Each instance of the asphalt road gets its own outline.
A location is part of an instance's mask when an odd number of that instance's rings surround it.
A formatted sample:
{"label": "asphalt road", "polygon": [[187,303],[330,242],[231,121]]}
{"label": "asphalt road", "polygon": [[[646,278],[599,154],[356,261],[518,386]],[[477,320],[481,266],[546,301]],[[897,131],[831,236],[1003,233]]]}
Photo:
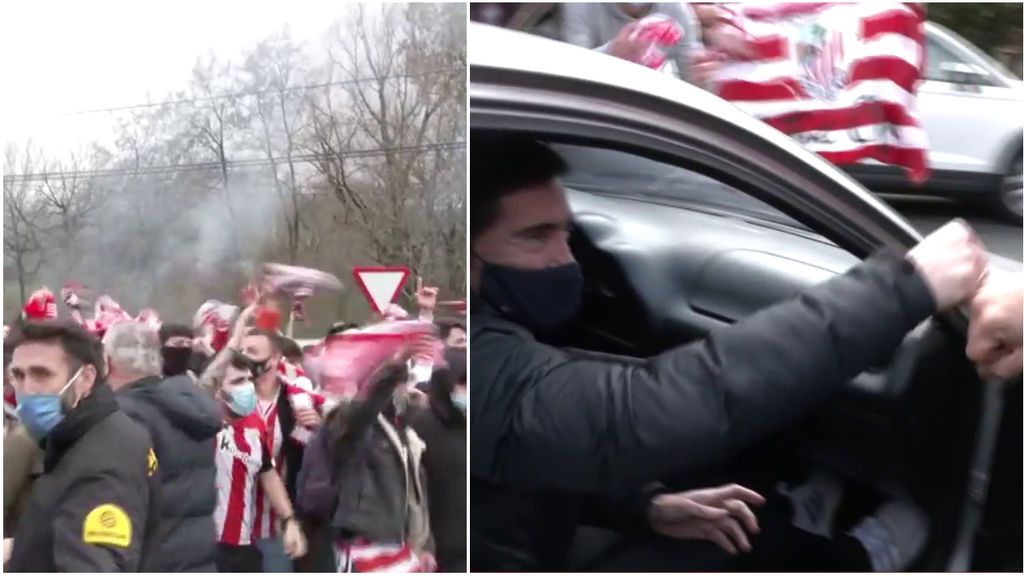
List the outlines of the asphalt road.
{"label": "asphalt road", "polygon": [[887,202],[897,210],[915,226],[920,233],[927,234],[954,218],[963,218],[976,230],[989,251],[1020,261],[1024,258],[1024,243],[1021,226],[1005,223],[980,212],[966,209],[958,204],[936,200],[886,198]]}

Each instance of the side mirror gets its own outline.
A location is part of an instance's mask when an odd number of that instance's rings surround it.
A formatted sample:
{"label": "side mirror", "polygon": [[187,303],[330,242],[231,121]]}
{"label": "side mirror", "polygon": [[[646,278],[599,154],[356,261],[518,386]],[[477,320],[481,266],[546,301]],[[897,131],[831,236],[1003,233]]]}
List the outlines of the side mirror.
{"label": "side mirror", "polygon": [[989,85],[989,75],[987,71],[975,65],[959,62],[944,62],[940,64],[940,69],[945,80],[954,84],[963,89],[967,90],[976,89],[981,86]]}

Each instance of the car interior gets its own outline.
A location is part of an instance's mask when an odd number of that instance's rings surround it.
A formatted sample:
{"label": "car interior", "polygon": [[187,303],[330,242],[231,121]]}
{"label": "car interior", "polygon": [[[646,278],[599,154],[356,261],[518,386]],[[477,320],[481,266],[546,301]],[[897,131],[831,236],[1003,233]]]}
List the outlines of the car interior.
{"label": "car interior", "polygon": [[[795,222],[745,209],[732,210],[711,198],[676,193],[693,182],[651,177],[648,169],[631,179],[624,174],[608,176],[615,162],[601,155],[600,145],[548,141],[570,163],[570,172],[564,179],[574,214],[572,248],[585,276],[584,308],[574,324],[550,339],[553,344],[588,350],[644,358],[693,341],[845,271],[860,259]],[[846,494],[837,518],[837,532],[846,530],[894,495],[912,499],[928,516],[932,525],[926,549],[911,569],[944,570],[964,545],[957,540],[970,484],[979,420],[984,400],[983,387],[963,352],[965,343],[962,335],[946,318],[933,318],[919,325],[885,364],[870,368],[849,382],[842,393],[791,429],[784,430],[721,467],[727,470],[738,461],[756,462],[760,479],[797,483],[816,470],[828,470],[846,480]],[[623,535],[612,529],[580,525],[568,568],[584,570]],[[706,185],[709,175],[695,174],[698,189]],[[680,478],[680,486],[697,479]],[[1019,505],[1015,520],[1019,531]]]}

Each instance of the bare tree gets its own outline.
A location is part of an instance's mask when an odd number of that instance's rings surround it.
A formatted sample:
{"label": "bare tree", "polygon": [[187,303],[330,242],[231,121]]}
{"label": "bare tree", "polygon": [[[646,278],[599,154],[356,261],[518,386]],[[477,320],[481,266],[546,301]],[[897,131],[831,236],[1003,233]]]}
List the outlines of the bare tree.
{"label": "bare tree", "polygon": [[[409,264],[417,273],[433,278],[441,278],[438,237],[438,203],[447,200],[438,193],[439,171],[457,155],[438,147],[438,138],[459,139],[458,126],[443,126],[446,113],[463,107],[464,68],[434,68],[460,63],[459,48],[438,43],[439,35],[428,30],[447,24],[443,6],[436,18],[419,19],[418,8],[398,5],[367,6],[356,5],[344,28],[336,26],[329,50],[329,79],[345,83],[338,91],[331,90],[314,105],[312,143],[319,156],[315,164],[347,211],[346,218],[360,227],[377,262]],[[348,112],[349,131],[341,132],[334,111],[341,106]],[[369,148],[376,154],[361,153]]]}
{"label": "bare tree", "polygon": [[[220,165],[224,199],[231,221],[232,229],[238,225],[235,207],[232,197],[229,170],[229,159],[230,138],[243,122],[239,111],[237,98],[221,96],[235,92],[236,86],[233,81],[233,70],[230,63],[221,64],[212,54],[206,64],[199,60],[193,70],[191,88],[192,96],[203,103],[196,105],[190,120],[190,124],[192,141],[209,152]],[[241,246],[237,234],[232,234],[236,256],[241,256]]]}
{"label": "bare tree", "polygon": [[72,152],[67,160],[43,160],[42,165],[43,178],[38,190],[40,198],[43,217],[54,220],[54,225],[49,231],[64,252],[69,252],[78,235],[88,223],[92,213],[101,206],[102,196],[95,180],[88,175],[88,171],[103,168],[109,159],[109,153],[96,146],[91,146],[84,152]]}
{"label": "bare tree", "polygon": [[[245,61],[244,71],[248,76],[245,82],[246,90],[255,93],[247,110],[259,127],[263,151],[268,163],[275,190],[281,203],[281,216],[285,226],[289,262],[296,262],[301,244],[301,233],[306,227],[300,209],[301,190],[298,182],[295,155],[302,128],[301,106],[289,105],[291,98],[290,89],[295,75],[307,66],[301,52],[301,47],[294,44],[286,30],[281,34],[261,42]],[[286,178],[282,179],[278,173],[278,140],[283,140],[281,147],[287,171]]]}
{"label": "bare tree", "polygon": [[[34,225],[36,220],[39,206],[27,181],[16,181],[11,175],[3,179],[4,207],[4,260],[12,265],[17,279],[19,291],[19,301],[24,302],[27,297],[26,283],[38,272],[43,262],[43,248]],[[9,143],[5,149],[5,171],[8,175],[31,172],[35,164],[32,151],[32,144],[28,142],[19,163],[19,153],[17,147]]]}

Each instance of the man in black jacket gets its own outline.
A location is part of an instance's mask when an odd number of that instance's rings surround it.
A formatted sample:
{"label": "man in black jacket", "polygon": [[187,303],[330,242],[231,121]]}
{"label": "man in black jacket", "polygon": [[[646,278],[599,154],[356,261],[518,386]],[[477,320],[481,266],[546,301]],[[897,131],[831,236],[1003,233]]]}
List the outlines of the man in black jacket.
{"label": "man in black jacket", "polygon": [[908,331],[935,312],[953,306],[973,294],[986,266],[984,252],[967,228],[959,223],[941,229],[905,257],[873,257],[842,275],[791,300],[763,310],[700,341],[645,360],[627,361],[554,348],[535,339],[571,319],[581,303],[582,277],[568,245],[571,211],[558,178],[566,169],[562,159],[546,147],[530,141],[512,139],[501,141],[475,141],[472,158],[471,267],[471,379],[474,389],[471,399],[471,537],[473,570],[556,570],[562,567],[587,495],[628,491],[622,507],[643,523],[672,516],[681,501],[652,483],[668,475],[698,471],[723,460],[799,419],[839,389],[848,379],[890,355]]}
{"label": "man in black jacket", "polygon": [[135,572],[152,570],[160,499],[159,467],[147,430],[122,412],[113,393],[103,380],[100,344],[79,326],[68,322],[47,321],[26,323],[17,336],[10,368],[11,378],[18,395],[18,416],[28,431],[45,445],[44,474],[36,480],[26,510],[16,532],[11,559],[5,566],[5,571],[52,572]]}
{"label": "man in black jacket", "polygon": [[161,509],[162,533],[156,567],[161,572],[215,572],[216,540],[213,516],[216,505],[215,437],[221,428],[220,415],[213,399],[186,375],[162,379],[160,339],[152,329],[140,323],[124,323],[111,326],[104,337],[103,344],[109,368],[108,383],[115,391],[122,408],[131,417],[149,429],[160,466],[163,504]]}
{"label": "man in black jacket", "polygon": [[436,567],[429,515],[429,492],[423,470],[424,443],[409,425],[408,361],[422,354],[429,355],[433,346],[432,338],[424,337],[402,347],[369,377],[364,398],[345,400],[331,412],[307,450],[309,464],[300,477],[300,504],[307,512],[328,520],[334,544],[338,572],[380,571],[399,572],[433,572]]}

